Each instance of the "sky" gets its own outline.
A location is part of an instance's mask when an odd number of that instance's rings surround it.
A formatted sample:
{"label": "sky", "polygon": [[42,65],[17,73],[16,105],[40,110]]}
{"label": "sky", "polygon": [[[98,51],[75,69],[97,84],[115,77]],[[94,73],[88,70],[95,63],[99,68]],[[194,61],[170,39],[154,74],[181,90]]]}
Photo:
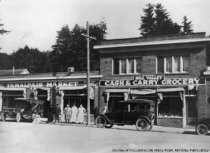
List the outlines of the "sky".
{"label": "sky", "polygon": [[107,39],[127,38],[140,36],[140,32],[138,29],[140,26],[140,17],[143,13],[142,9],[147,7],[144,6],[149,3],[156,4],[161,3],[168,12],[173,21],[181,24],[184,15],[193,23],[194,32],[206,32],[208,36],[210,33],[210,0],[0,0],[0,23],[4,23],[4,29],[12,31],[9,33],[4,35],[0,35],[0,45],[2,49],[0,51],[9,54],[27,45],[30,47],[37,48],[42,51],[52,50],[51,46],[55,44],[57,33],[63,25],[68,25],[71,30],[75,24],[78,24],[85,27],[86,21],[87,21],[91,24],[95,23],[96,24],[105,19],[107,26]]}

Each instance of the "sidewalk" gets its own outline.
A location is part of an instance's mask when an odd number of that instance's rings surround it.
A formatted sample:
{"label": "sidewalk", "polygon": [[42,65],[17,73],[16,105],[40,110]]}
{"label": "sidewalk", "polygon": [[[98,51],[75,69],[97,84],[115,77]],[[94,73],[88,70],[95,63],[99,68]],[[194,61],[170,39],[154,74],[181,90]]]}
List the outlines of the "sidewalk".
{"label": "sidewalk", "polygon": [[[172,133],[193,133],[191,134],[195,133],[195,127],[192,126],[184,128],[168,127],[166,127],[154,125],[151,131],[149,132],[157,132]],[[88,127],[90,127],[97,128],[95,124],[93,123],[95,122],[91,122],[89,126],[86,124],[76,124],[66,123],[62,122],[64,123],[60,123],[57,125],[72,126]],[[130,125],[120,126],[114,125],[111,129],[127,130],[135,130],[136,132],[136,128],[135,125]],[[50,124],[52,124],[51,122]]]}

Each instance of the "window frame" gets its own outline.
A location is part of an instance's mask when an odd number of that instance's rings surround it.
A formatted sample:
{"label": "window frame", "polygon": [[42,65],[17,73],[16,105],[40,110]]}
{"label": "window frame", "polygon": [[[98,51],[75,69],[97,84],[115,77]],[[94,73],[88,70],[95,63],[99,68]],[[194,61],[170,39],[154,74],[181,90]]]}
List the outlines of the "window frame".
{"label": "window frame", "polygon": [[[190,69],[190,60],[189,56],[181,55],[176,56],[172,55],[174,56],[162,56],[156,57],[156,73],[172,74],[182,74],[189,73]],[[159,72],[158,65],[158,60],[159,58],[163,58],[164,72]],[[174,68],[175,64],[175,57],[179,57],[179,71],[176,71],[174,70],[175,66]],[[166,58],[170,58],[171,60],[171,72],[170,72],[166,70],[167,62]],[[188,61],[188,67],[187,69],[189,70],[185,71],[184,70],[184,61],[183,57],[187,57]]]}
{"label": "window frame", "polygon": [[[135,75],[140,74],[142,73],[137,73],[137,59],[140,58],[141,58],[142,61],[142,57],[128,57],[126,58],[113,58],[112,61],[112,75]],[[133,60],[133,73],[129,73],[129,60]],[[122,60],[125,60],[126,62],[126,72],[124,73],[122,73]],[[115,67],[114,63],[115,65],[115,60],[118,60],[119,64],[117,65],[119,65],[118,69],[119,73],[117,74],[115,74]]]}

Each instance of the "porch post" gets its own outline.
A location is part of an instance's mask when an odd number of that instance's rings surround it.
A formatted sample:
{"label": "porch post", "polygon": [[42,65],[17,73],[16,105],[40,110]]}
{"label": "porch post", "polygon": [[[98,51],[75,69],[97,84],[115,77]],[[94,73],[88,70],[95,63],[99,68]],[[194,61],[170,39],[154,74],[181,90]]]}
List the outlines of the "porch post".
{"label": "porch post", "polygon": [[186,126],[186,97],[184,92],[183,97],[183,111],[182,109],[183,113],[183,128],[187,127]]}
{"label": "porch post", "polygon": [[61,105],[60,103],[61,114],[63,114],[64,106],[64,91],[62,90],[60,90],[61,96]]}
{"label": "porch post", "polygon": [[2,111],[3,100],[2,99],[2,92],[0,92],[0,111]]}

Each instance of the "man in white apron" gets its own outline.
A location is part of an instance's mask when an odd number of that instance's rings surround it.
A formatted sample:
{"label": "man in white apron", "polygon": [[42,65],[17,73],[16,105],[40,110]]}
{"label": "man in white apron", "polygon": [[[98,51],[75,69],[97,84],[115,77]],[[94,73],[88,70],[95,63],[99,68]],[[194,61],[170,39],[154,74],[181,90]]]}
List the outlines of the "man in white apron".
{"label": "man in white apron", "polygon": [[78,110],[76,106],[75,107],[75,103],[72,108],[72,110],[70,122],[72,123],[76,123],[77,114]]}

